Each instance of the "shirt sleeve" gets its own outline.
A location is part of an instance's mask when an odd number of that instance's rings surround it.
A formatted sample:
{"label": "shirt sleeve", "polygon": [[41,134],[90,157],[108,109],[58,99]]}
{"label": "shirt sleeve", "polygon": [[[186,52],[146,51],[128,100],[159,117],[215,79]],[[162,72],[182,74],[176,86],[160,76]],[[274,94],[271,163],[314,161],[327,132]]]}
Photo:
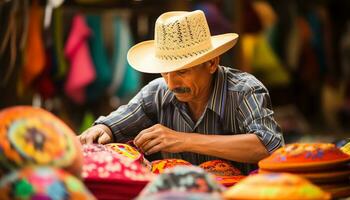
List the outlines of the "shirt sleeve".
{"label": "shirt sleeve", "polygon": [[256,134],[265,146],[269,153],[271,153],[275,150],[284,145],[284,141],[281,129],[273,117],[273,114],[270,97],[268,93],[267,89],[262,86],[256,85],[257,86],[251,87],[242,94],[243,97],[238,106],[238,118],[240,126],[240,129],[247,133],[252,133]]}
{"label": "shirt sleeve", "polygon": [[97,119],[94,124],[103,124],[109,127],[113,134],[113,140],[116,142],[126,142],[134,139],[140,131],[151,126],[155,124],[155,121],[153,113],[155,113],[154,102],[153,104],[154,95],[153,97],[154,92],[151,91],[149,86],[145,86],[133,99],[131,99],[127,105],[122,105],[116,110],[112,112],[107,116],[102,116]]}

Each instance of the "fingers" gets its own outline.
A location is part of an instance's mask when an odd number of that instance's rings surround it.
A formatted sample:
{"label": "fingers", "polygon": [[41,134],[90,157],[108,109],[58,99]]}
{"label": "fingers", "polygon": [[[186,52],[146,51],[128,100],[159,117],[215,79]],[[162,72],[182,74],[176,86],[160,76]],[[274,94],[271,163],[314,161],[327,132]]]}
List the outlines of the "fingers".
{"label": "fingers", "polygon": [[150,132],[154,130],[154,126],[151,127],[143,130],[135,137],[134,141],[139,140],[140,137],[144,134]]}
{"label": "fingers", "polygon": [[145,145],[145,143],[149,141],[150,140],[152,140],[157,137],[157,133],[154,131],[153,131],[152,127],[148,129],[146,129],[140,132],[134,140],[134,144],[139,148],[140,148]]}
{"label": "fingers", "polygon": [[92,127],[91,127],[78,136],[78,138],[81,144],[91,144],[95,142],[97,142],[101,144],[104,144],[112,141],[112,139],[110,135],[102,128],[97,125]]}
{"label": "fingers", "polygon": [[94,142],[98,137],[100,133],[98,132],[96,132],[92,130],[88,132],[86,138],[85,136],[86,144],[90,144],[94,143]]}
{"label": "fingers", "polygon": [[153,148],[152,147],[156,146],[161,144],[161,139],[159,138],[155,138],[155,139],[147,141],[142,147],[139,148],[147,155],[154,153],[156,152],[154,152],[150,153],[149,150]]}
{"label": "fingers", "polygon": [[158,144],[153,146],[147,151],[146,155],[148,155],[161,151],[162,149],[163,148],[161,143]]}
{"label": "fingers", "polygon": [[98,137],[97,143],[102,144],[110,143],[112,139],[107,133],[102,134],[99,138]]}
{"label": "fingers", "polygon": [[94,142],[96,131],[94,134],[93,129],[92,131],[90,127],[89,129],[85,131],[78,137],[81,144],[89,144],[93,143],[93,140]]}
{"label": "fingers", "polygon": [[87,144],[86,138],[88,134],[89,130],[89,129],[83,132],[83,133],[78,136],[78,140],[79,140],[81,144]]}

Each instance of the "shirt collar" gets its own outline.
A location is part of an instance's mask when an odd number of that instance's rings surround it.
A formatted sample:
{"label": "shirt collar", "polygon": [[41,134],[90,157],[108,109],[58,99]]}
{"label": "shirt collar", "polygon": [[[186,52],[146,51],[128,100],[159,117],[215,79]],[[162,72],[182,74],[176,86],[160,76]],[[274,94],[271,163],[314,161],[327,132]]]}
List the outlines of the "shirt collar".
{"label": "shirt collar", "polygon": [[218,70],[217,70],[215,79],[214,80],[214,86],[212,94],[209,99],[208,101],[207,108],[213,111],[219,115],[221,117],[223,117],[225,108],[226,101],[227,81],[226,73],[224,73],[224,67],[220,66],[218,66]]}

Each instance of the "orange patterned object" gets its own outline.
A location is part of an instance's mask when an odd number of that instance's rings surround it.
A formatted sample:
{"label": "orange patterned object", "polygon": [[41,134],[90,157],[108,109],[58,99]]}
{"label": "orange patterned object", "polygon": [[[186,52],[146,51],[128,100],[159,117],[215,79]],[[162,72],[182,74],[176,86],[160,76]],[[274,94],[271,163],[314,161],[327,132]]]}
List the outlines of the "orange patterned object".
{"label": "orange patterned object", "polygon": [[230,163],[228,161],[222,160],[213,160],[202,163],[198,166],[202,168],[206,171],[213,174],[216,176],[216,180],[222,184],[226,186],[231,186],[243,179],[246,177],[242,175],[241,171],[236,168]]}
{"label": "orange patterned object", "polygon": [[206,171],[210,173],[214,174],[218,176],[229,176],[242,175],[241,171],[236,168],[231,164],[227,161],[221,160],[211,160],[198,165]]}
{"label": "orange patterned object", "polygon": [[81,146],[74,133],[67,125],[58,118],[49,112],[43,109],[26,106],[16,106],[0,111],[0,174],[8,172],[29,165],[40,165],[53,166],[65,169],[79,177],[82,169],[82,157]]}
{"label": "orange patterned object", "polygon": [[350,161],[350,156],[344,153],[333,144],[327,143],[296,143],[294,144],[290,144],[277,150],[273,154],[259,162],[259,166],[261,169],[275,171],[297,171],[318,170],[332,168],[336,167]]}
{"label": "orange patterned object", "polygon": [[183,165],[187,166],[191,166],[192,164],[184,160],[180,159],[165,159],[161,160],[157,160],[152,162],[152,172],[156,174],[158,174],[162,173],[165,169],[172,168],[176,166]]}

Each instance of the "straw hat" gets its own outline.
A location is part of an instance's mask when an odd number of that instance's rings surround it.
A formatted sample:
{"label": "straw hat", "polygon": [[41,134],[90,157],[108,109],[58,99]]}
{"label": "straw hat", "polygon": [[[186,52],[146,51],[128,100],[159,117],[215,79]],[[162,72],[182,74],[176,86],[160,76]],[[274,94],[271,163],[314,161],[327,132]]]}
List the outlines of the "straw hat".
{"label": "straw hat", "polygon": [[135,45],[129,51],[127,57],[129,64],[134,68],[139,71],[147,73],[164,73],[189,68],[202,63],[218,56],[222,54],[234,46],[238,38],[238,34],[232,33],[211,36],[210,32],[204,13],[199,10],[190,12],[182,11],[165,12],[157,20],[155,26],[155,40],[145,41]]}

